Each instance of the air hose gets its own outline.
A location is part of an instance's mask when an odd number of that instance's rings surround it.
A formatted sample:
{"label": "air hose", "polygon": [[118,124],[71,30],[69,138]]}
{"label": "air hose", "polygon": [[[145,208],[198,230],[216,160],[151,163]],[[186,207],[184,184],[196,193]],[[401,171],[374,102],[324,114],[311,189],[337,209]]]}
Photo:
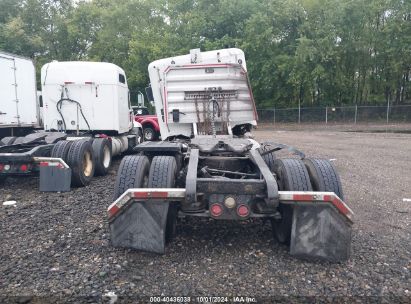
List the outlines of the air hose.
{"label": "air hose", "polygon": [[[63,102],[66,101],[73,103],[75,103],[80,111],[81,115],[86,123],[90,132],[91,132],[91,128],[88,121],[85,116],[82,110],[81,104],[79,102],[69,98],[68,94],[68,90],[65,86],[63,91],[62,89],[61,97],[59,101],[56,104],[57,111],[58,111],[61,117],[63,123],[64,131],[65,133],[67,130],[66,123],[63,115],[61,110]],[[66,94],[66,99],[64,96],[64,91]]]}

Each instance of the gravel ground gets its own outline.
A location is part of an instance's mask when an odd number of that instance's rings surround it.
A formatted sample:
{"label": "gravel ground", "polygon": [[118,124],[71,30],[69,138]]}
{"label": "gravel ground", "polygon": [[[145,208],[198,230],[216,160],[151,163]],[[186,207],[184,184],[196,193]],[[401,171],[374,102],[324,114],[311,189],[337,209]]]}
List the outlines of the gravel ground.
{"label": "gravel ground", "polygon": [[[411,197],[411,134],[403,134],[326,132],[278,131],[260,129],[254,133],[259,140],[272,140],[293,145],[311,156],[333,159],[340,172],[347,202],[356,215],[353,230],[352,259],[345,263],[307,262],[291,257],[285,246],[279,244],[273,239],[270,224],[256,221],[242,223],[192,219],[182,219],[178,225],[178,236],[168,247],[165,256],[110,247],[105,210],[111,202],[116,170],[104,177],[96,178],[89,187],[75,189],[69,193],[39,193],[37,178],[8,179],[0,188],[0,201],[17,200],[16,207],[0,205],[0,302],[14,300],[3,296],[30,296],[20,301],[31,299],[35,302],[54,301],[100,301],[102,295],[112,291],[119,296],[130,296],[135,301],[149,302],[144,296],[231,296],[255,296],[260,303],[275,300],[304,302],[321,300],[347,302],[397,302],[411,303],[411,202],[402,199]],[[120,161],[115,161],[115,170]]]}

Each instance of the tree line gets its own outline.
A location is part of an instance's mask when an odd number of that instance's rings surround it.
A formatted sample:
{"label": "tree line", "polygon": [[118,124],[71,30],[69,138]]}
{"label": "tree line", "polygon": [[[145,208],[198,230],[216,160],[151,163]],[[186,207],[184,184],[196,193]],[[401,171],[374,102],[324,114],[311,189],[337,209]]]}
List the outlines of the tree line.
{"label": "tree line", "polygon": [[112,62],[126,70],[130,90],[143,88],[149,83],[147,67],[151,61],[165,57],[186,54],[193,48],[208,50],[230,47],[240,47],[246,54],[248,71],[256,101],[259,107],[278,107],[307,106],[383,104],[403,104],[411,102],[410,82],[411,60],[411,1],[407,0],[208,0],[102,0],[85,1],[59,0],[0,0],[0,50],[34,58],[38,69],[45,63],[54,60],[87,60]]}

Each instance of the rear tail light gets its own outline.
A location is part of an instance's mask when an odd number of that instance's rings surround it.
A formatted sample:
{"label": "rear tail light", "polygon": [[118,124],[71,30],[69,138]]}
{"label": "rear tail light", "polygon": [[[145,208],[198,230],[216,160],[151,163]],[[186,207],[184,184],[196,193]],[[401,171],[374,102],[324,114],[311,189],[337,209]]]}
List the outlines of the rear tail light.
{"label": "rear tail light", "polygon": [[241,217],[247,217],[249,214],[249,210],[248,206],[244,205],[240,205],[237,209],[237,214]]}
{"label": "rear tail light", "polygon": [[20,171],[24,172],[28,171],[28,165],[24,164],[23,163],[20,167]]}
{"label": "rear tail light", "polygon": [[220,216],[223,212],[223,209],[221,205],[219,204],[213,204],[212,206],[211,204],[210,210],[210,214],[211,212],[212,216],[216,217]]}
{"label": "rear tail light", "polygon": [[0,164],[0,171],[3,171],[4,167],[4,165],[2,164]]}

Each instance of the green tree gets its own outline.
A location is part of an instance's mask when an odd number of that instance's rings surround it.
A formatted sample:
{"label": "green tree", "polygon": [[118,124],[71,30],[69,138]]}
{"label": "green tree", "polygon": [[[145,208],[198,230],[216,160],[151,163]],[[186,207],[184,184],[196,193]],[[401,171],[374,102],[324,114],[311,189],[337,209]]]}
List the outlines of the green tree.
{"label": "green tree", "polygon": [[90,1],[54,0],[1,0],[0,5],[0,49],[10,52],[35,58],[38,67],[51,60],[91,60],[112,62],[124,68],[128,76],[129,87],[133,90],[141,90],[149,83],[147,67],[150,62],[160,58],[188,53],[191,48],[206,50],[230,47],[239,47],[245,51],[249,75],[258,107],[279,107],[341,105],[391,102],[398,104],[410,102],[411,38],[411,1],[399,0],[236,0],[94,0]]}

